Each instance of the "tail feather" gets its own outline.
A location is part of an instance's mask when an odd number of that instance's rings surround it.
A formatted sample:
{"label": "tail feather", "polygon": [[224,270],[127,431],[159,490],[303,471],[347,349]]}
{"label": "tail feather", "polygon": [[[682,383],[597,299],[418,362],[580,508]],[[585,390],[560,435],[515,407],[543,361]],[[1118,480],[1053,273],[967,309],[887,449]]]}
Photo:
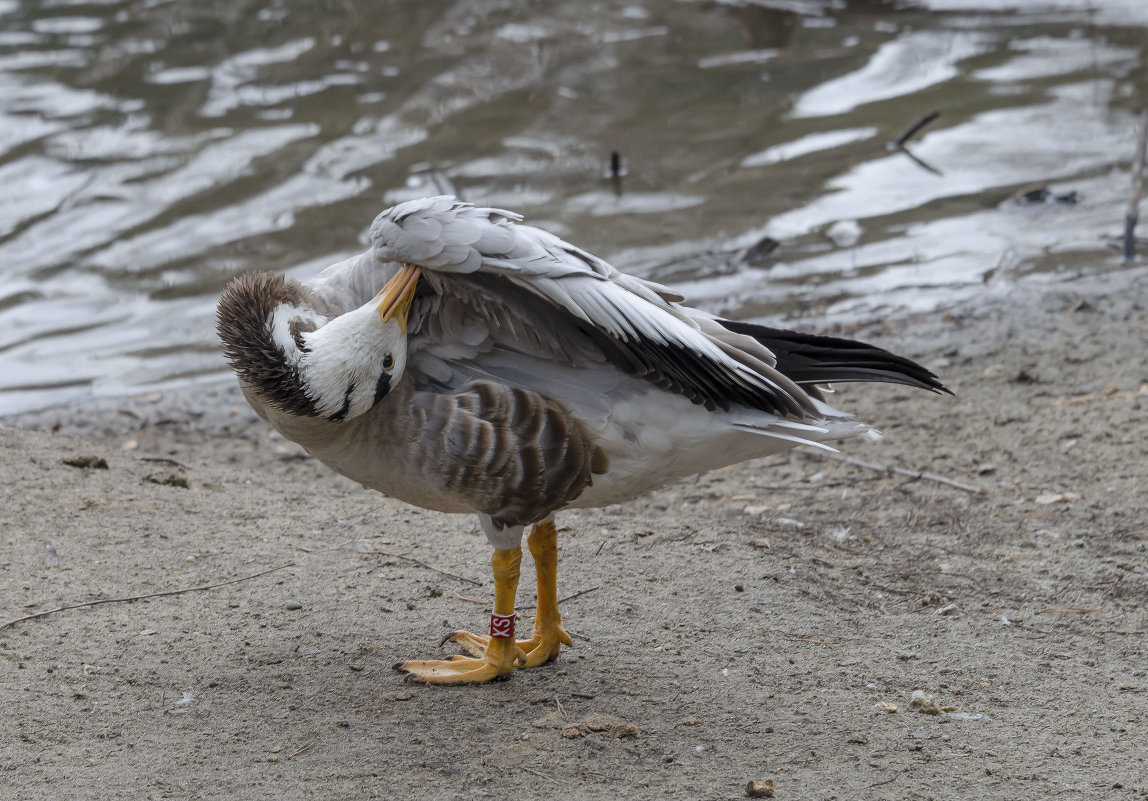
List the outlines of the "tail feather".
{"label": "tail feather", "polygon": [[750,336],[775,354],[779,371],[796,383],[804,385],[837,382],[887,382],[917,387],[939,393],[952,394],[931,371],[908,359],[867,343],[841,338],[809,334],[748,323],[722,320],[722,325],[732,332]]}

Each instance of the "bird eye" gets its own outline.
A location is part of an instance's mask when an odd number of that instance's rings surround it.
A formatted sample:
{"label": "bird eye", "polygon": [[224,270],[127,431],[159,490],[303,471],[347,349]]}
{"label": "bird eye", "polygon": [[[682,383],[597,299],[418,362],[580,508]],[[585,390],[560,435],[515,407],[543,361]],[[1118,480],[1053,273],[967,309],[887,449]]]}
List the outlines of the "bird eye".
{"label": "bird eye", "polygon": [[394,359],[392,354],[388,353],[383,356],[382,365],[383,369],[390,370],[394,365]]}

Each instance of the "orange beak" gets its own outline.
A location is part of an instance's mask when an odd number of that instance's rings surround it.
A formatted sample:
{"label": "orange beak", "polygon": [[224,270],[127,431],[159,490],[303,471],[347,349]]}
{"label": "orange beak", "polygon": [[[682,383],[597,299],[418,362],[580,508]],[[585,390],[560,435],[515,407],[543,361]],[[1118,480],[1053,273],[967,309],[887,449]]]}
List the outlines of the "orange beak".
{"label": "orange beak", "polygon": [[377,309],[381,320],[384,324],[392,319],[398,320],[404,334],[406,333],[408,313],[413,300],[419,277],[421,273],[421,268],[415,265],[403,264],[398,271],[384,286],[376,296],[382,299]]}

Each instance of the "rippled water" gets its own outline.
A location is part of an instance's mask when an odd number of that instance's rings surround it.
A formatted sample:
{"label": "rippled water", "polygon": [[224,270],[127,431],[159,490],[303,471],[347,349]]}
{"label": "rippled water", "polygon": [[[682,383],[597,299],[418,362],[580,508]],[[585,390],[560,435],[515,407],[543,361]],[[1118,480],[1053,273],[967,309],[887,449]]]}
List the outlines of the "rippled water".
{"label": "rippled water", "polygon": [[[280,269],[301,276],[361,248],[366,227],[381,208],[448,182],[471,201],[511,208],[624,267],[677,285],[710,309],[740,317],[928,308],[1027,273],[1115,264],[1138,109],[1148,104],[1148,1],[1084,0],[773,0],[713,2],[474,1],[203,2],[151,0],[0,1],[0,414],[108,393],[222,378],[213,329],[214,298],[232,275],[253,269]],[[934,109],[942,113],[908,145],[935,173],[886,145]],[[1020,188],[1047,181],[1050,192],[1031,204],[1007,200]],[[612,151],[623,156],[624,179],[602,177]]]}

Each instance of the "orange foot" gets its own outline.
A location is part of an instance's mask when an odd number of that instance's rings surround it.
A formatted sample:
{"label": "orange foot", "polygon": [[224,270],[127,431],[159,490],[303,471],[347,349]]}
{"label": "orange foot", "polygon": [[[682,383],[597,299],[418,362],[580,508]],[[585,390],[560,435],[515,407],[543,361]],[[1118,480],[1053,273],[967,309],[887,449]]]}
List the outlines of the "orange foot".
{"label": "orange foot", "polygon": [[[519,668],[531,668],[552,662],[558,658],[561,645],[573,647],[572,639],[559,623],[541,624],[536,621],[531,640],[517,640],[515,644],[521,655],[513,665]],[[456,631],[443,640],[455,643],[466,653],[473,657],[482,657],[487,651],[491,642],[497,642],[488,636],[475,634],[468,631]]]}
{"label": "orange foot", "polygon": [[[427,684],[451,684],[482,683],[509,678],[517,661],[525,660],[527,655],[510,640],[484,638],[490,642],[475,654],[474,658],[458,655],[446,660],[419,660],[400,662],[394,666],[396,670],[407,673],[408,680]],[[455,634],[467,634],[472,637],[477,637],[466,632],[458,632]]]}

